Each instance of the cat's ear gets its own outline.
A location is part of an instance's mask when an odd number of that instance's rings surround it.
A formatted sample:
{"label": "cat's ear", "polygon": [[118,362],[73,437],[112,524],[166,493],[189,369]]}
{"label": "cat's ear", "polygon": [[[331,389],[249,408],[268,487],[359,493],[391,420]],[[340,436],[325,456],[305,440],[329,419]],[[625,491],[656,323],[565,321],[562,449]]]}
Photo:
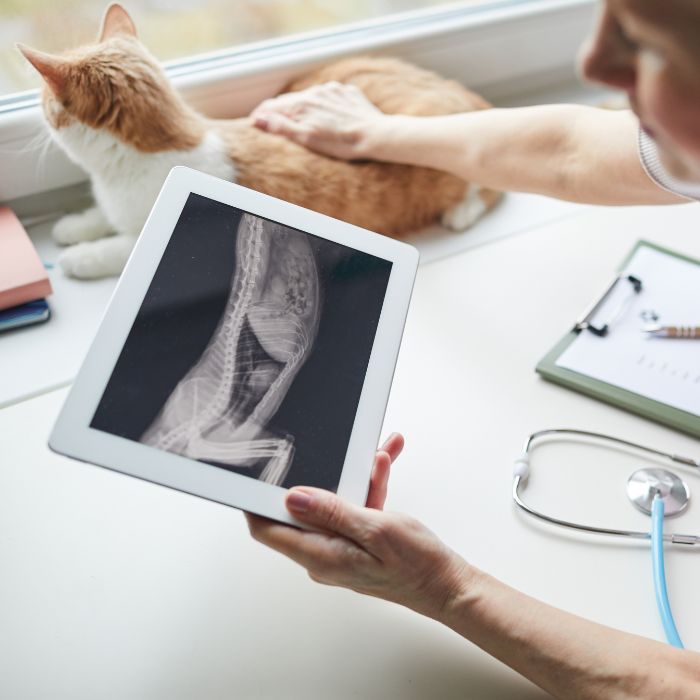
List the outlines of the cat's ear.
{"label": "cat's ear", "polygon": [[98,43],[116,35],[125,35],[135,37],[137,36],[136,28],[134,23],[127,11],[119,3],[111,3],[104,13],[98,37]]}
{"label": "cat's ear", "polygon": [[67,69],[68,63],[65,59],[33,49],[17,42],[16,47],[34,67],[41,75],[51,90],[55,95],[59,95],[63,90],[66,84],[67,78]]}

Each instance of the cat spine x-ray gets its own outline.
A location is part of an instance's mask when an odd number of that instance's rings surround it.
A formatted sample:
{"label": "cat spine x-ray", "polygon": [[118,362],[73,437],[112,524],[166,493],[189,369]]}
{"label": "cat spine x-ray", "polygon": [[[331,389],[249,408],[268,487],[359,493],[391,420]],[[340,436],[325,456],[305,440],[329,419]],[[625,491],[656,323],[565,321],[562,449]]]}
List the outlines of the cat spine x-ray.
{"label": "cat spine x-ray", "polygon": [[312,348],[318,328],[320,303],[319,277],[313,253],[305,234],[245,213],[238,228],[236,244],[236,263],[226,307],[216,330],[200,358],[175,387],[158,415],[139,440],[145,444],[196,459],[245,468],[266,462],[259,479],[278,485],[284,480],[294,455],[294,436],[276,435],[267,430],[267,424],[276,412]]}

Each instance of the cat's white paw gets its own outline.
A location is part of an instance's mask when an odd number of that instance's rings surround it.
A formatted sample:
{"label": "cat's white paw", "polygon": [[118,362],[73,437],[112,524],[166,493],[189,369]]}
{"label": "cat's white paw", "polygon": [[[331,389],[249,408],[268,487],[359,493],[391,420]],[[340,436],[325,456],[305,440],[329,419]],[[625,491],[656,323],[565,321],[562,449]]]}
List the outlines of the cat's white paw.
{"label": "cat's white paw", "polygon": [[487,205],[479,195],[480,187],[471,185],[468,190],[463,200],[447,210],[442,214],[441,221],[443,226],[454,231],[464,231],[475,223],[487,210]]}
{"label": "cat's white paw", "polygon": [[92,242],[78,243],[60,254],[58,258],[58,263],[66,276],[82,279],[94,279],[109,276],[114,273],[107,269],[99,252],[94,250],[94,246]]}
{"label": "cat's white paw", "polygon": [[117,276],[121,273],[135,242],[135,238],[124,236],[116,236],[105,239],[77,244],[60,253],[58,263],[66,276],[82,279],[94,279],[112,276]]}
{"label": "cat's white paw", "polygon": [[52,232],[53,239],[60,245],[72,245],[83,242],[96,240],[105,236],[111,232],[110,226],[98,208],[93,207],[82,212],[64,216],[55,223]]}

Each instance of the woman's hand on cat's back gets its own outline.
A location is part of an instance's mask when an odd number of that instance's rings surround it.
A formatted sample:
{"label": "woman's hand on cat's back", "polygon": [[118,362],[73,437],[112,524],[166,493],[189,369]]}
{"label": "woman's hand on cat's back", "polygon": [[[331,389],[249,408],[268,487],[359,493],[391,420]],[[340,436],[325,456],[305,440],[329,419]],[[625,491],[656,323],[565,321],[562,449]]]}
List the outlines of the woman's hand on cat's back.
{"label": "woman's hand on cat's back", "polygon": [[267,132],[284,136],[305,147],[328,156],[349,160],[366,158],[374,127],[386,116],[376,106],[371,103],[360,89],[353,85],[336,82],[329,82],[297,92],[287,93],[275,98],[264,101],[250,114],[255,126]]}

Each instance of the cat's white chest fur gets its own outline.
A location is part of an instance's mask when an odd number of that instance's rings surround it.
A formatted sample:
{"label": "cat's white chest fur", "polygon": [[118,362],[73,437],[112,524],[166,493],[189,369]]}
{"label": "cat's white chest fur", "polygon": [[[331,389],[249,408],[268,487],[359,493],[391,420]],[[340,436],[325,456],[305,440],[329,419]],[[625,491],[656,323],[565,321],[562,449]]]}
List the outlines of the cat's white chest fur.
{"label": "cat's white chest fur", "polygon": [[95,200],[115,232],[124,235],[138,235],[164,181],[172,167],[184,165],[230,181],[235,178],[235,169],[220,136],[213,130],[207,132],[199,145],[193,149],[164,151],[155,153],[143,153],[123,143],[104,130],[96,130],[76,122],[55,132],[54,137],[72,159],[90,174]]}
{"label": "cat's white chest fur", "polygon": [[[71,214],[58,221],[54,228],[54,236],[59,243],[72,245],[59,256],[59,263],[67,275],[89,278],[120,274],[161,187],[170,170],[175,166],[184,165],[230,181],[235,179],[236,171],[220,136],[213,130],[208,131],[198,146],[191,149],[144,153],[120,141],[107,132],[94,129],[77,122],[53,132],[53,137],[72,159],[89,173],[97,206],[79,214]],[[118,234],[103,239],[110,231]]]}

